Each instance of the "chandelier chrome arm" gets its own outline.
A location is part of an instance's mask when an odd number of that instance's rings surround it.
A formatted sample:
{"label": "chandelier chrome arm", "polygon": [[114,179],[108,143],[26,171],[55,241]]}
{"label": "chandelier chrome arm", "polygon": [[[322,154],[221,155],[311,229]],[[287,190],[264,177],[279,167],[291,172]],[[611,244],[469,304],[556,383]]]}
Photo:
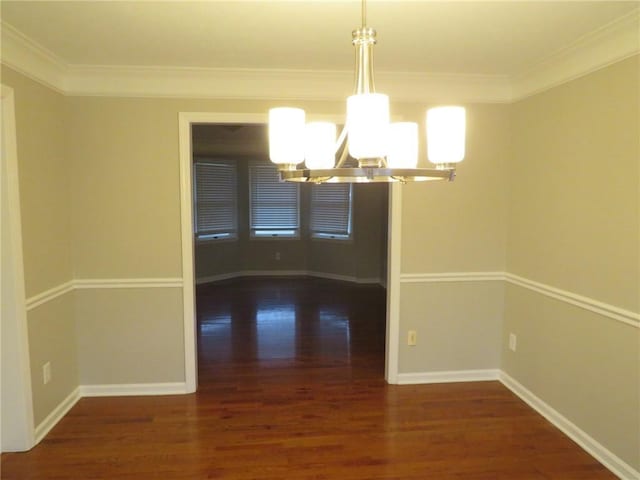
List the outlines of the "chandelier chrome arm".
{"label": "chandelier chrome arm", "polygon": [[337,140],[335,144],[335,148],[334,153],[338,154],[337,153],[340,149],[343,144],[344,144],[347,137],[347,127],[348,126],[344,125]]}
{"label": "chandelier chrome arm", "polygon": [[335,168],[342,168],[348,159],[349,158],[348,151],[348,140],[344,142],[344,144],[343,149],[342,149],[340,157],[337,163]]}
{"label": "chandelier chrome arm", "polygon": [[344,127],[336,145],[336,154],[342,146],[339,159],[334,168],[328,169],[318,169],[298,168],[294,165],[283,166],[280,170],[280,176],[283,181],[306,183],[369,183],[392,182],[406,183],[410,181],[436,181],[440,180],[453,181],[456,175],[455,164],[446,164],[438,165],[435,169],[419,168],[387,168],[386,158],[367,159],[369,162],[359,161],[360,165],[355,168],[343,167],[349,158],[348,149],[348,138],[346,134],[346,127]]}
{"label": "chandelier chrome arm", "polygon": [[434,169],[396,168],[357,167],[359,168],[306,169],[280,170],[282,180],[293,182],[310,183],[379,183],[384,182],[391,183],[395,182],[404,183],[411,181],[437,181],[442,180],[453,181],[456,174],[455,168]]}

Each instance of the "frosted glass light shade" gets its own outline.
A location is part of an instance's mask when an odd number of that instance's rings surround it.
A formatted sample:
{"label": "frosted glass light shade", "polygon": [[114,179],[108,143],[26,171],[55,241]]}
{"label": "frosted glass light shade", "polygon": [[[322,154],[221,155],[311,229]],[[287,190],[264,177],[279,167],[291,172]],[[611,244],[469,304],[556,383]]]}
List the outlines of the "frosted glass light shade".
{"label": "frosted glass light shade", "polygon": [[305,111],[298,108],[281,107],[269,109],[269,155],[272,162],[276,164],[300,164],[304,159]]}
{"label": "frosted glass light shade", "polygon": [[336,124],[328,122],[311,122],[306,125],[305,132],[305,164],[308,169],[329,169],[335,167],[335,160]]}
{"label": "frosted glass light shade", "polygon": [[351,95],[347,100],[347,117],[346,121],[349,144],[349,154],[356,159],[381,157],[387,155],[387,146],[389,122],[389,99],[387,95],[374,93]]}
{"label": "frosted glass light shade", "polygon": [[388,168],[416,168],[418,161],[418,124],[413,122],[399,122],[390,124],[389,133],[389,139],[387,161]]}
{"label": "frosted glass light shade", "polygon": [[465,141],[466,119],[465,108],[449,106],[429,109],[426,116],[427,130],[427,148],[429,161],[435,164],[457,163],[464,159],[465,151]]}

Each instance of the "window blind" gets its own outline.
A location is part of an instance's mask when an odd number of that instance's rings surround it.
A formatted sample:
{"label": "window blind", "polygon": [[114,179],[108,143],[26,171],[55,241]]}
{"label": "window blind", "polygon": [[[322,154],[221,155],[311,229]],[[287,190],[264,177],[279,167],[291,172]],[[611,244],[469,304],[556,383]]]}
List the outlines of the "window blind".
{"label": "window blind", "polygon": [[196,238],[201,239],[233,238],[237,237],[237,199],[236,188],[237,180],[236,165],[231,162],[208,162],[196,162],[194,166],[194,176],[195,230]]}
{"label": "window blind", "polygon": [[298,185],[280,181],[277,167],[267,164],[252,163],[249,167],[250,187],[250,228],[253,236],[297,236],[299,229],[299,190]]}
{"label": "window blind", "polygon": [[311,204],[311,211],[310,228],[312,236],[318,237],[342,239],[350,239],[351,229],[352,184],[322,184],[320,185],[312,185]]}

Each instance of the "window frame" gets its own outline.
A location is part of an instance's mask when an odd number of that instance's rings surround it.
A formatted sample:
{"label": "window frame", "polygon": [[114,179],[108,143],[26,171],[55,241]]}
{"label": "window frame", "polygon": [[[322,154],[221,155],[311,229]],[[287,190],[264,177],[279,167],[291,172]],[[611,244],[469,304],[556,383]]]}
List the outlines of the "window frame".
{"label": "window frame", "polygon": [[254,208],[253,171],[256,168],[263,168],[275,171],[279,178],[277,171],[277,166],[269,162],[255,161],[250,161],[248,167],[248,193],[249,197],[248,206],[248,222],[249,238],[252,240],[299,240],[301,237],[301,217],[300,213],[301,205],[301,195],[299,183],[294,184],[280,181],[278,182],[284,185],[295,187],[296,207],[296,226],[293,228],[254,228],[253,223]]}
{"label": "window frame", "polygon": [[315,241],[346,242],[353,242],[353,203],[354,191],[353,184],[331,184],[329,183],[325,186],[341,185],[345,185],[349,188],[348,203],[348,211],[347,234],[315,231],[313,226],[314,196],[314,188],[327,188],[324,186],[312,184],[310,192],[309,207],[309,223],[308,227],[310,238]]}
{"label": "window frame", "polygon": [[[193,193],[192,197],[193,205],[193,234],[195,243],[222,242],[237,241],[239,237],[238,200],[238,167],[236,162],[232,160],[204,157],[195,157],[193,163],[192,177]],[[227,231],[199,233],[198,214],[198,179],[197,166],[202,165],[232,167],[232,177],[233,183],[231,184],[233,196],[230,202],[231,210],[232,228]]]}

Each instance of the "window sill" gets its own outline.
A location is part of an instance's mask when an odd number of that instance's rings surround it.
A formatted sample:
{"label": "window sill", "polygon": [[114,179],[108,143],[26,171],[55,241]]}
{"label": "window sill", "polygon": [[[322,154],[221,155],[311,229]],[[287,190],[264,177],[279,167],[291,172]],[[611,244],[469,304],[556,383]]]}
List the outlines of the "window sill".
{"label": "window sill", "polygon": [[257,234],[252,232],[250,236],[250,240],[300,240],[300,236],[299,233],[293,234],[279,234],[275,233],[265,234]]}
{"label": "window sill", "polygon": [[312,241],[328,242],[333,243],[353,243],[353,235],[346,236],[342,235],[318,234],[312,234],[310,237]]}
{"label": "window sill", "polygon": [[238,239],[237,235],[232,236],[228,236],[222,235],[220,236],[213,235],[209,236],[195,237],[195,244],[219,243],[232,242],[236,242]]}

